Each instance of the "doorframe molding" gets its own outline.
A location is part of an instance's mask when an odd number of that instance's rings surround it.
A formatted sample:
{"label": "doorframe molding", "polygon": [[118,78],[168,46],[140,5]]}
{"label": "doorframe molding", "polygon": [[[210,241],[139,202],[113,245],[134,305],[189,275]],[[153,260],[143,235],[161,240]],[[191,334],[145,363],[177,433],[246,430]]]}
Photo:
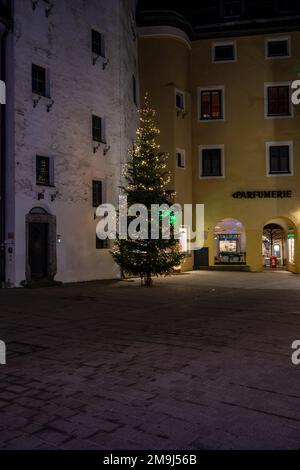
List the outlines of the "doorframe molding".
{"label": "doorframe molding", "polygon": [[26,281],[29,282],[31,281],[31,270],[29,260],[29,225],[32,223],[43,223],[48,225],[48,231],[47,254],[47,279],[53,281],[57,271],[56,234],[56,216],[49,214],[44,214],[30,213],[26,215],[26,265],[25,269],[26,277]]}

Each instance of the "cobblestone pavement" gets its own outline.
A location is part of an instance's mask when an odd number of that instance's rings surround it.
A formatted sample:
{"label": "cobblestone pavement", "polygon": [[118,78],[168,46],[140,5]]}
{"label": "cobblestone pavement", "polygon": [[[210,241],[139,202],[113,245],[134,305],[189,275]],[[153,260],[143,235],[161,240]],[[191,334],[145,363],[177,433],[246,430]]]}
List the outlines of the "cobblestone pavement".
{"label": "cobblestone pavement", "polygon": [[[291,342],[300,338],[300,289],[289,290],[280,288],[280,274],[278,274],[278,289],[246,289],[221,286],[210,273],[211,286],[201,280],[207,277],[201,273],[180,275],[157,283],[152,289],[140,288],[137,282],[114,282],[90,283],[32,290],[0,290],[0,339],[7,343],[7,366],[0,366],[0,449],[288,449],[300,449],[300,368],[291,364]],[[253,274],[241,273],[239,278],[247,284]],[[216,279],[229,280],[231,273],[218,273]]]}

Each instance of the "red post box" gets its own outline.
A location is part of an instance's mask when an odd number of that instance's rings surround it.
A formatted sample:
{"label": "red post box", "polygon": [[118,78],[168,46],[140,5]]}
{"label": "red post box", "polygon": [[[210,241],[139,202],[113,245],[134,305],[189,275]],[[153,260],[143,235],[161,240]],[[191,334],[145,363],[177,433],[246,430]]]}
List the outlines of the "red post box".
{"label": "red post box", "polygon": [[271,256],[270,260],[271,262],[271,268],[277,268],[277,257],[275,256]]}

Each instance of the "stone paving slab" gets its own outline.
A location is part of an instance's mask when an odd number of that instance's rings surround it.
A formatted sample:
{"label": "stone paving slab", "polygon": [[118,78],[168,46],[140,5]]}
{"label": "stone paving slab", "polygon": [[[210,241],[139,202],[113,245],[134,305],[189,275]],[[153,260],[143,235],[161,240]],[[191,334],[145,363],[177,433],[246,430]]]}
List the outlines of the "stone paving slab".
{"label": "stone paving slab", "polygon": [[300,338],[300,277],[284,273],[210,273],[199,272],[158,280],[152,289],[140,288],[138,282],[97,282],[28,290],[0,290],[0,339],[7,343],[7,365],[0,367],[0,449],[281,449],[300,449],[300,368],[291,364],[291,342]]}

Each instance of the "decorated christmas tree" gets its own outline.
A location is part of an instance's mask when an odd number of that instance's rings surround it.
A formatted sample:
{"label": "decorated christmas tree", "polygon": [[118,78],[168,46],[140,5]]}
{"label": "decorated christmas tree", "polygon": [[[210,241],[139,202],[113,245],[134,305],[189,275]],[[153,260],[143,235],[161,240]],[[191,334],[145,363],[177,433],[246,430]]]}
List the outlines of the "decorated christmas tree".
{"label": "decorated christmas tree", "polygon": [[[151,238],[151,227],[153,230],[153,219],[151,211],[151,204],[161,205],[165,204],[172,205],[172,196],[166,187],[170,181],[170,174],[166,170],[166,162],[168,154],[160,152],[156,139],[159,133],[154,121],[155,112],[150,106],[148,96],[146,94],[144,107],[139,110],[140,126],[137,131],[137,138],[133,148],[129,153],[130,159],[126,166],[124,184],[121,188],[122,193],[127,196],[128,207],[134,204],[143,204],[147,209],[147,223],[146,227],[147,235],[143,234],[137,240],[127,236],[126,240],[118,237],[111,254],[119,265],[122,273],[141,277],[142,285],[152,286],[152,276],[165,275],[170,274],[175,266],[179,266],[182,256],[179,251],[179,241],[174,235],[174,213],[166,211],[160,215],[158,227],[160,236],[156,239]],[[162,238],[163,228],[162,218],[167,216],[170,220],[169,238]],[[128,216],[128,223],[132,220]]]}

